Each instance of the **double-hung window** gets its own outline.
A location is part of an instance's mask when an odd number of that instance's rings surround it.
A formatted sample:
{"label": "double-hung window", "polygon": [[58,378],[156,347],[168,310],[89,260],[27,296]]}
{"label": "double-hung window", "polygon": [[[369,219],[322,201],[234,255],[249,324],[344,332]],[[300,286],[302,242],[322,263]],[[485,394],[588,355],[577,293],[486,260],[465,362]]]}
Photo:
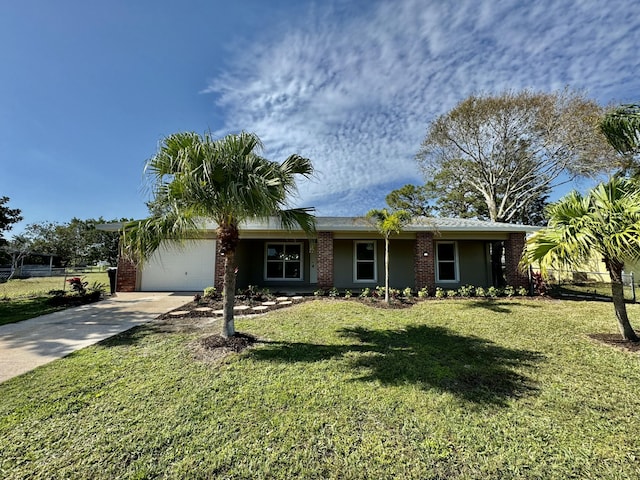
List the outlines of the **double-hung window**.
{"label": "double-hung window", "polygon": [[456,242],[438,242],[436,245],[436,276],[436,281],[441,282],[459,282],[459,274],[457,248]]}
{"label": "double-hung window", "polygon": [[356,241],[354,244],[354,282],[377,282],[376,255],[376,242],[372,240],[373,241]]}
{"label": "double-hung window", "polygon": [[270,280],[302,280],[303,265],[302,260],[302,243],[266,243],[265,279]]}

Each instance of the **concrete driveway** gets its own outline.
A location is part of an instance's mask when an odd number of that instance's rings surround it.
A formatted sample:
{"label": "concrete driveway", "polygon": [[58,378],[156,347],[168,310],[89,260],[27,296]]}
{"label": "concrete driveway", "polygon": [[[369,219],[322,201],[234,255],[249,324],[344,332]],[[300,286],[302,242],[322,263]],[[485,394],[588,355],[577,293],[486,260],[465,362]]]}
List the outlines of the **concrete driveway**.
{"label": "concrete driveway", "polygon": [[69,309],[16,323],[0,326],[0,383],[40,366],[141,324],[151,321],[161,314],[174,309],[190,301],[193,295],[188,293],[160,293],[137,292],[133,293],[119,293],[115,296],[99,302]]}

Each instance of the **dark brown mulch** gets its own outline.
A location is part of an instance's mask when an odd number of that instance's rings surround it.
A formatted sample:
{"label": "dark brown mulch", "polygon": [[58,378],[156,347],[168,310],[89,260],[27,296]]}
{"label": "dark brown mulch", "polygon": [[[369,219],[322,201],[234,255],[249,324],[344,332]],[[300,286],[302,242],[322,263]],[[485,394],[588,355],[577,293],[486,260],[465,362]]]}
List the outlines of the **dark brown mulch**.
{"label": "dark brown mulch", "polygon": [[640,353],[640,342],[634,342],[622,339],[620,334],[590,334],[589,337],[594,340],[609,346],[625,351],[636,353]]}
{"label": "dark brown mulch", "polygon": [[228,338],[223,337],[220,335],[212,335],[201,339],[201,345],[205,348],[211,350],[221,348],[228,349],[237,353],[249,347],[257,342],[256,338],[250,335],[242,333],[237,333],[233,336]]}
{"label": "dark brown mulch", "polygon": [[237,332],[233,337],[225,338],[217,334],[211,335],[201,338],[191,343],[189,347],[194,359],[205,363],[216,364],[232,354],[239,353],[252,346],[259,341],[254,337],[250,335]]}

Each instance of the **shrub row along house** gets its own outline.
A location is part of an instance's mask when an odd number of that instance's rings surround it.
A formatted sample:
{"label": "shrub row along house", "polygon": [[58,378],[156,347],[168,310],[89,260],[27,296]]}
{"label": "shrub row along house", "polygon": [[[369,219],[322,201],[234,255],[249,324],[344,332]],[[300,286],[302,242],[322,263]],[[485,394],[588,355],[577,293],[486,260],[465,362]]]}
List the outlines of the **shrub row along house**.
{"label": "shrub row along house", "polygon": [[[273,291],[307,293],[319,288],[362,289],[384,284],[384,240],[373,224],[361,217],[317,217],[316,236],[309,237],[301,231],[283,230],[276,221],[247,223],[240,226],[240,242],[236,251],[237,273],[237,288],[242,289],[252,285],[269,288]],[[431,291],[437,287],[454,289],[467,284],[486,287],[494,285],[490,248],[498,241],[504,245],[504,272],[506,283],[515,287],[528,286],[528,277],[518,269],[526,234],[538,230],[538,227],[463,219],[439,218],[417,218],[403,228],[401,233],[392,237],[390,244],[390,287],[418,289],[427,286]],[[210,224],[204,237],[180,244],[166,242],[146,263],[137,266],[121,258],[118,266],[117,291],[199,291],[211,285],[222,291],[224,257],[217,247],[215,225]],[[109,230],[118,230],[122,225],[112,224],[100,227]]]}

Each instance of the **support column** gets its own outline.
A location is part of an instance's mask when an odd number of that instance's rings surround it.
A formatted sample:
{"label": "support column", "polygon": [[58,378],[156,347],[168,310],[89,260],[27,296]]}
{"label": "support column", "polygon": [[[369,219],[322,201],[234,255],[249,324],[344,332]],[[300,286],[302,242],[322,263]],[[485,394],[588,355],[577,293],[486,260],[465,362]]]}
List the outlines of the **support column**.
{"label": "support column", "polygon": [[507,284],[517,288],[522,287],[528,288],[529,282],[527,274],[519,269],[519,263],[523,255],[525,244],[525,233],[510,233],[508,239],[505,243],[505,273]]}
{"label": "support column", "polygon": [[119,255],[116,276],[116,292],[132,292],[136,291],[137,275],[137,268],[135,263]]}
{"label": "support column", "polygon": [[318,258],[317,262],[318,276],[318,286],[321,288],[331,288],[334,284],[333,271],[334,273],[333,256],[333,232],[318,232],[317,246]]}
{"label": "support column", "polygon": [[433,232],[417,232],[416,237],[414,256],[415,289],[418,290],[426,286],[432,295],[435,289],[435,260],[433,236]]}

